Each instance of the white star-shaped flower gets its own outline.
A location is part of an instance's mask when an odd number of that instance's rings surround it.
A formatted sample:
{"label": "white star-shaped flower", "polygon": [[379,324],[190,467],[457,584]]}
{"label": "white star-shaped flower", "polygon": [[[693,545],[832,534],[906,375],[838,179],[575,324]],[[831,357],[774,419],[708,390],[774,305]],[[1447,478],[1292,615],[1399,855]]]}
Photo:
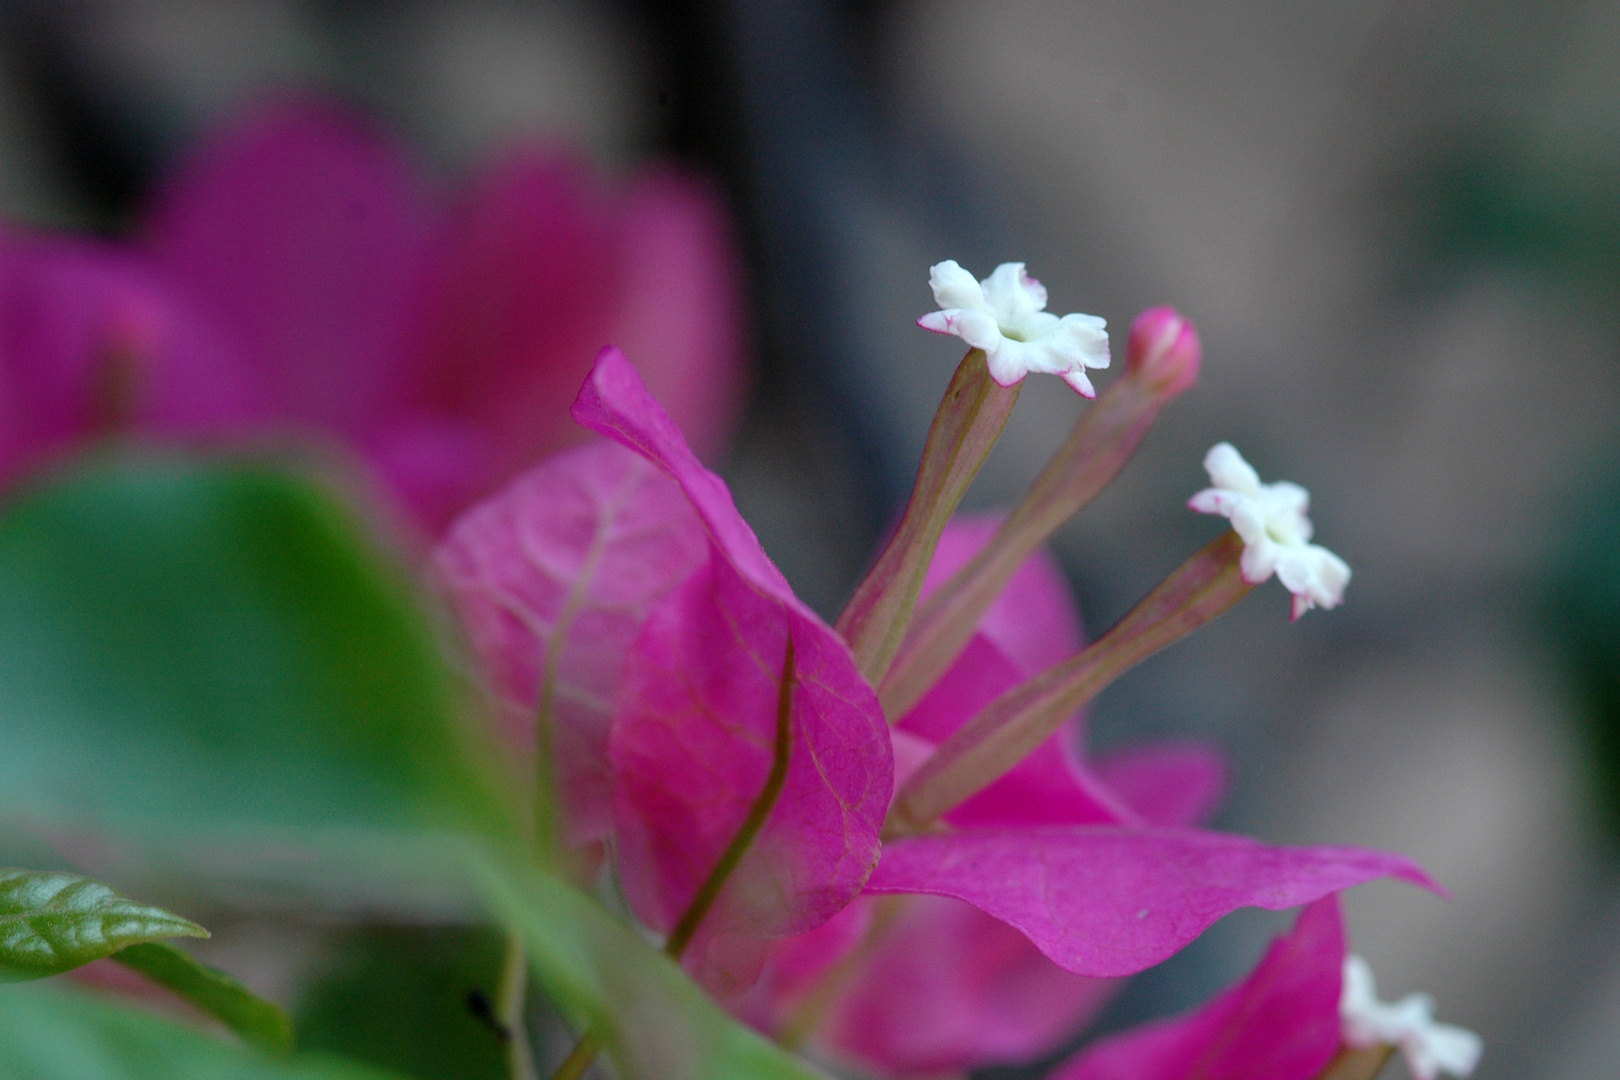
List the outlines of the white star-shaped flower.
{"label": "white star-shaped flower", "polygon": [[1106,369],[1110,361],[1105,319],[1092,315],[1072,314],[1059,317],[1044,310],[1048,300],[1046,289],[1027,274],[1023,263],[1003,263],[982,283],[951,259],[930,267],[930,286],[941,310],[919,318],[918,325],[935,332],[954,335],[986,353],[989,372],[998,385],[1011,386],[1033,371],[1056,374],[1088,399],[1096,394],[1085,368]]}
{"label": "white star-shaped flower", "polygon": [[1428,994],[1413,994],[1391,1004],[1379,1001],[1371,968],[1360,956],[1350,955],[1345,958],[1340,1008],[1341,1036],[1347,1045],[1360,1050],[1381,1045],[1399,1048],[1415,1080],[1436,1080],[1443,1071],[1461,1079],[1473,1073],[1483,1050],[1482,1040],[1471,1030],[1433,1020],[1434,1001]]}
{"label": "white star-shaped flower", "polygon": [[1312,526],[1307,514],[1310,493],[1298,485],[1286,482],[1262,484],[1256,472],[1230,443],[1220,442],[1208,452],[1203,463],[1213,486],[1197,493],[1187,504],[1195,511],[1226,516],[1245,544],[1240,566],[1244,580],[1254,585],[1265,581],[1275,572],[1282,584],[1294,594],[1292,617],[1296,619],[1315,606],[1331,609],[1339,604],[1351,575],[1350,568],[1329,550],[1311,543]]}

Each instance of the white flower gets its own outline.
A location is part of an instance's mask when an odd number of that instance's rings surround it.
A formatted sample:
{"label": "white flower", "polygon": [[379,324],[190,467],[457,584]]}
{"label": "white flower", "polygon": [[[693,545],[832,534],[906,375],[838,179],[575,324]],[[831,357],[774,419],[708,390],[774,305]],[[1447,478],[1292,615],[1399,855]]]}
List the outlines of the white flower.
{"label": "white flower", "polygon": [[918,325],[935,332],[952,334],[986,353],[989,372],[998,385],[1011,386],[1033,371],[1057,374],[1084,397],[1096,397],[1085,368],[1107,368],[1110,361],[1105,319],[1090,315],[1072,313],[1061,318],[1044,310],[1048,299],[1045,287],[1025,273],[1024,263],[1003,263],[981,283],[951,259],[930,268],[930,286],[941,310],[919,318]]}
{"label": "white flower", "polygon": [[1328,549],[1309,543],[1313,528],[1307,514],[1310,493],[1298,485],[1285,482],[1262,484],[1257,474],[1230,443],[1221,442],[1210,450],[1203,461],[1213,486],[1197,493],[1187,504],[1195,511],[1225,516],[1246,544],[1240,565],[1244,580],[1254,585],[1265,581],[1275,572],[1282,584],[1294,594],[1292,617],[1296,619],[1314,606],[1330,609],[1340,603],[1351,574],[1350,568]]}
{"label": "white flower", "polygon": [[1382,1045],[1399,1048],[1415,1080],[1436,1080],[1442,1071],[1457,1077],[1468,1077],[1475,1068],[1484,1048],[1478,1034],[1461,1027],[1434,1021],[1434,1000],[1427,994],[1413,994],[1391,1004],[1377,999],[1374,977],[1367,962],[1354,954],[1345,958],[1340,1010],[1342,1039],[1348,1046],[1359,1049]]}

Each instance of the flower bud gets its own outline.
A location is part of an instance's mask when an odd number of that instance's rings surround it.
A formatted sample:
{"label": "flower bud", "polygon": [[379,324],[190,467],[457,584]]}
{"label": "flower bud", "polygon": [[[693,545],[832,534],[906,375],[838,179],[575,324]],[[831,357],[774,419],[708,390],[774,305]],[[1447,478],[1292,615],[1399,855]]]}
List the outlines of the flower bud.
{"label": "flower bud", "polygon": [[1179,395],[1196,381],[1202,358],[1201,342],[1193,323],[1169,305],[1144,310],[1132,323],[1127,348],[1127,374],[1142,380],[1165,399]]}

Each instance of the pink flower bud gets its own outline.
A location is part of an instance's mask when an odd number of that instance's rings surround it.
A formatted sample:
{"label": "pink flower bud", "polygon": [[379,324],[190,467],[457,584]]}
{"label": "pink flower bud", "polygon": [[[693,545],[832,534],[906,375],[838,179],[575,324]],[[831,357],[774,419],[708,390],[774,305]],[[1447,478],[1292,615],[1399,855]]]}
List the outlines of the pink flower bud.
{"label": "pink flower bud", "polygon": [[1179,395],[1196,381],[1202,358],[1201,342],[1193,323],[1170,306],[1160,306],[1143,311],[1132,323],[1127,350],[1127,373],[1144,380],[1166,399]]}

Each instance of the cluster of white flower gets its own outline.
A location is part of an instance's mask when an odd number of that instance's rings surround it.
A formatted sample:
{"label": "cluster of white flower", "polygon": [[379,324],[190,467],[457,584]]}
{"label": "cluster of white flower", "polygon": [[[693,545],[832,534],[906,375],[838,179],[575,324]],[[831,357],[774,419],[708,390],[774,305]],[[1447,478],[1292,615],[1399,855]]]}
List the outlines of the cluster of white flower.
{"label": "cluster of white flower", "polygon": [[1286,482],[1262,484],[1256,472],[1231,444],[1223,442],[1210,449],[1203,462],[1212,485],[1193,496],[1188,505],[1198,512],[1221,515],[1229,519],[1245,545],[1241,566],[1244,579],[1254,585],[1265,581],[1274,573],[1293,596],[1293,618],[1317,606],[1328,610],[1340,603],[1351,574],[1350,568],[1333,552],[1310,542],[1313,531],[1307,513],[1310,493],[1298,485]]}
{"label": "cluster of white flower", "polygon": [[1110,365],[1106,320],[1093,315],[1071,314],[1059,317],[1044,310],[1049,299],[1045,287],[1026,273],[1024,263],[1003,263],[981,283],[953,260],[946,260],[930,269],[930,286],[941,310],[925,315],[917,321],[923,328],[960,337],[966,343],[985,352],[991,377],[1001,386],[1011,386],[1032,372],[1055,373],[1086,398],[1096,394],[1085,368],[1102,369]]}
{"label": "cluster of white flower", "polygon": [[1482,1053],[1482,1042],[1477,1034],[1464,1028],[1434,1021],[1434,999],[1428,994],[1413,994],[1389,1004],[1379,1000],[1371,967],[1360,957],[1352,954],[1345,959],[1340,1008],[1342,1038],[1348,1046],[1360,1049],[1383,1045],[1400,1049],[1415,1080],[1435,1080],[1443,1072],[1463,1078],[1471,1075]]}
{"label": "cluster of white flower", "polygon": [[[1085,397],[1096,396],[1086,370],[1107,368],[1110,360],[1104,319],[1079,313],[1059,317],[1046,311],[1047,289],[1026,273],[1024,263],[1003,263],[981,283],[952,259],[930,267],[930,285],[940,309],[917,320],[924,329],[955,335],[985,352],[990,375],[999,385],[1011,386],[1033,371],[1057,374]],[[1295,619],[1314,607],[1329,609],[1339,605],[1351,575],[1350,567],[1330,551],[1310,542],[1313,528],[1307,515],[1309,492],[1288,482],[1262,484],[1256,472],[1228,442],[1212,447],[1203,462],[1213,486],[1196,494],[1188,504],[1196,511],[1226,516],[1245,543],[1241,566],[1244,580],[1257,585],[1275,575],[1294,596],[1292,614]]]}

